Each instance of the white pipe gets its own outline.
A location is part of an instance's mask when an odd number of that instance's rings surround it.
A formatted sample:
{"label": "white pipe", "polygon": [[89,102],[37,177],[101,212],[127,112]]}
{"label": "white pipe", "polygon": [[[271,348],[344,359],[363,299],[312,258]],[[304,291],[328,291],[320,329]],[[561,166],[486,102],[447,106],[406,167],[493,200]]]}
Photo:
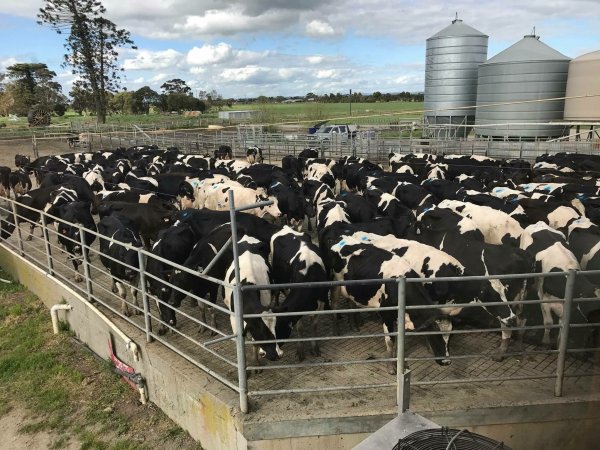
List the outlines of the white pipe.
{"label": "white pipe", "polygon": [[125,343],[126,349],[132,353],[135,361],[139,361],[140,357],[139,348],[137,344],[132,340],[124,333],[111,321],[99,310],[93,305],[89,302],[85,302],[92,312],[93,312],[109,326],[113,332],[119,336]]}
{"label": "white pipe", "polygon": [[59,332],[58,311],[61,310],[69,310],[69,311],[73,309],[71,305],[67,304],[55,304],[50,308],[50,312],[52,321],[53,330],[54,334],[58,334]]}

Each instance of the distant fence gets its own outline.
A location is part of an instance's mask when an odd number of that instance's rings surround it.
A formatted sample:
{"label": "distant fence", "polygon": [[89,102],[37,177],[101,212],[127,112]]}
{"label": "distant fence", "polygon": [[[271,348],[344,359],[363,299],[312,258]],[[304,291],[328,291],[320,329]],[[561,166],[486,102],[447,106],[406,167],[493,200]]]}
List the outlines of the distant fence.
{"label": "distant fence", "polygon": [[126,133],[89,134],[90,147],[94,150],[134,145],[156,145],[161,148],[178,147],[182,152],[212,154],[220,145],[227,145],[232,148],[234,157],[245,157],[247,147],[256,146],[261,147],[266,162],[276,163],[287,155],[296,155],[309,146],[318,150],[321,157],[328,158],[339,158],[343,156],[353,156],[366,158],[375,163],[387,163],[389,153],[422,153],[480,155],[489,157],[533,160],[544,153],[570,152],[575,153],[600,153],[600,141],[510,142],[483,140],[453,140],[394,138],[384,138],[379,131],[371,130],[360,132],[352,139],[336,139],[332,141],[321,141],[302,134],[292,135],[281,133],[258,133],[251,135],[235,130],[219,130],[196,133],[183,130],[154,133],[134,131]]}
{"label": "distant fence", "polygon": [[[598,323],[571,323],[570,311],[573,303],[594,302],[600,310],[600,300],[596,298],[573,298],[573,288],[576,277],[598,275],[600,271],[576,271],[546,273],[424,279],[404,278],[336,281],[298,285],[294,284],[253,286],[240,284],[235,212],[253,207],[234,208],[234,198],[230,196],[232,231],[231,245],[236,267],[236,281],[232,284],[205,276],[206,268],[202,273],[160,258],[141,248],[123,245],[137,253],[138,265],[126,267],[139,273],[140,284],[128,286],[141,298],[141,305],[134,304],[129,296],[125,303],[137,314],[129,318],[120,311],[121,299],[111,288],[111,275],[99,260],[98,238],[116,244],[120,242],[79,227],[79,239],[71,241],[84,249],[80,262],[83,268],[84,282],[76,282],[71,259],[57,243],[58,232],[51,224],[60,220],[41,211],[40,219],[30,220],[17,212],[32,209],[10,200],[0,210],[5,218],[11,215],[15,223],[40,226],[43,234],[33,233],[29,241],[24,234],[28,227],[18,226],[10,238],[1,244],[44,270],[48,276],[64,282],[89,301],[93,301],[145,333],[148,342],[157,341],[239,394],[241,411],[248,411],[248,396],[258,397],[296,393],[312,393],[369,389],[395,389],[398,407],[401,412],[408,407],[409,385],[438,385],[452,383],[489,383],[520,380],[554,380],[555,396],[562,395],[564,378],[594,375],[594,364],[575,360],[572,355],[595,351],[600,348],[569,348],[568,334],[576,329],[598,327]],[[469,328],[443,332],[405,329],[405,313],[425,308],[430,310],[436,307],[408,306],[405,292],[407,283],[466,281],[534,277],[562,277],[566,284],[565,298],[555,301],[563,307],[564,313],[560,323],[548,327],[559,332],[557,349],[546,349],[532,345],[506,353],[504,361],[491,361],[499,344],[499,332],[532,331],[543,329],[543,325],[521,327]],[[325,322],[321,332],[272,341],[252,341],[242,332],[245,321],[255,318],[294,316],[298,312],[251,314],[243,314],[240,306],[243,293],[250,290],[272,290],[359,285],[379,285],[396,284],[398,294],[389,307],[357,309],[351,306],[342,309],[310,312],[314,316],[341,314],[347,315],[388,312],[397,317],[398,329],[382,332],[379,320],[368,322],[358,331],[346,331],[341,335],[334,334]],[[214,323],[198,318],[197,309],[185,305],[178,309],[179,325],[175,328],[161,321],[156,304],[168,305],[147,292],[146,280],[155,278],[144,269],[151,258],[157,259],[175,269],[206,279],[233,290],[234,312],[223,306],[182,290],[168,282],[163,282],[170,288],[185,294],[202,308],[212,308],[217,317]],[[261,343],[296,344],[320,341],[322,355],[301,362],[295,361],[294,351],[288,351],[280,361],[257,366],[246,361],[246,347]],[[456,344],[450,354],[451,366],[439,366],[434,363],[435,358],[422,342],[422,338],[433,334],[451,334]],[[514,368],[514,358],[531,361],[530,369],[522,372]],[[395,350],[383,357],[384,339],[397,339]],[[98,237],[93,246],[85,245],[84,230]],[[545,302],[536,299],[511,303],[511,307],[521,304],[537,305]],[[171,330],[167,335],[157,334],[156,327],[159,323]],[[486,370],[475,371],[476,367],[470,361],[486,362]],[[452,304],[462,308],[480,308],[480,304]],[[396,375],[387,374],[385,365],[396,366]],[[214,336],[199,335],[198,327],[211,331]],[[231,332],[230,320],[235,321],[237,332]],[[485,304],[489,306],[506,304],[501,302]],[[262,370],[248,379],[248,373]],[[568,360],[571,369],[566,370]]]}

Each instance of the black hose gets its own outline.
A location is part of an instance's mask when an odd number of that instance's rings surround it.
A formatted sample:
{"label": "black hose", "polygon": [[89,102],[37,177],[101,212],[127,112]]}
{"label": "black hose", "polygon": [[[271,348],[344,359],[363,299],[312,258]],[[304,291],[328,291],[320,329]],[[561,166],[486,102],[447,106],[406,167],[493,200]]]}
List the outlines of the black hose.
{"label": "black hose", "polygon": [[461,430],[451,429],[447,427],[423,430],[411,434],[399,440],[392,450],[512,450],[503,443],[469,431],[465,429]]}

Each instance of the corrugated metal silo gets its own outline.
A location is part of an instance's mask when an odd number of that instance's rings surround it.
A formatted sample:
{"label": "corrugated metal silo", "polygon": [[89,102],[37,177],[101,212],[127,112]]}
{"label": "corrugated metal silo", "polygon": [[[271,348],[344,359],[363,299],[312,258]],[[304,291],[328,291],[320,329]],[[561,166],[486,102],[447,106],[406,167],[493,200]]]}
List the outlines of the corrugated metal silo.
{"label": "corrugated metal silo", "polygon": [[[600,51],[595,51],[578,57],[572,60],[569,65],[568,77],[566,93],[566,97],[600,94]],[[593,97],[566,99],[565,103],[564,116],[565,120],[578,121],[596,121],[600,120],[600,96]]]}
{"label": "corrugated metal silo", "polygon": [[[477,67],[487,59],[488,36],[456,19],[447,27],[426,40],[426,58],[424,104],[425,109],[430,111],[425,113],[425,119],[430,124],[474,124],[475,112],[473,107],[476,102],[477,76]],[[467,135],[470,129],[462,128],[456,133],[460,136]]]}
{"label": "corrugated metal silo", "polygon": [[[477,95],[476,130],[477,135],[486,137],[515,139],[520,138],[531,140],[563,136],[566,128],[561,125],[535,125],[541,123],[563,119],[564,100],[526,103],[510,103],[531,100],[541,100],[565,96],[568,69],[570,58],[553,49],[539,40],[539,36],[527,35],[521,40],[484,63],[479,68]],[[507,103],[503,105],[491,106],[483,106],[497,103]],[[499,125],[509,123],[508,126]]]}

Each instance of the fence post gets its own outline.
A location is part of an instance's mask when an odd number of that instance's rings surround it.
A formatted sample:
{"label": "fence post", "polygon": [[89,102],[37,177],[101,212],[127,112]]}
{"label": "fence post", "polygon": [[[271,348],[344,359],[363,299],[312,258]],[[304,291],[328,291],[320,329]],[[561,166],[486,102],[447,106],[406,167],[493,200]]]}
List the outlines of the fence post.
{"label": "fence post", "polygon": [[12,203],[12,210],[13,214],[14,222],[17,232],[17,241],[21,256],[24,256],[24,248],[22,235],[20,225],[18,221],[18,217],[16,203],[14,200]]}
{"label": "fence post", "polygon": [[42,228],[43,232],[45,246],[46,250],[47,262],[48,274],[54,276],[53,260],[52,259],[50,241],[47,228],[46,216],[44,212],[42,212],[41,215]]}
{"label": "fence post", "polygon": [[396,367],[397,385],[397,396],[398,416],[409,408],[410,396],[410,371],[405,371],[405,323],[406,301],[406,281],[405,277],[400,277],[397,282],[398,297],[397,301],[398,305],[396,349],[396,353],[397,363]]}
{"label": "fence post", "polygon": [[570,269],[566,279],[565,292],[565,296],[563,306],[563,312],[560,330],[557,364],[556,381],[554,395],[558,397],[562,396],[564,376],[565,362],[568,345],[568,338],[570,322],[571,309],[573,301],[573,295],[575,279],[577,274],[574,269]]}
{"label": "fence post", "polygon": [[141,289],[145,323],[146,341],[149,343],[153,341],[151,334],[152,330],[152,326],[150,317],[148,297],[146,287],[146,279],[145,274],[146,266],[144,256],[139,247],[137,250],[138,254],[140,290]]}
{"label": "fence post", "polygon": [[236,327],[236,340],[238,380],[240,403],[240,410],[244,413],[248,413],[247,379],[245,346],[243,313],[241,297],[241,287],[238,246],[237,226],[233,190],[228,191],[230,210],[231,233],[235,278],[235,285],[233,289],[234,310]]}
{"label": "fence post", "polygon": [[87,298],[90,303],[93,302],[93,290],[91,278],[90,274],[89,253],[89,249],[87,246],[86,248],[85,229],[81,226],[79,226],[80,246],[81,244],[83,263]]}

